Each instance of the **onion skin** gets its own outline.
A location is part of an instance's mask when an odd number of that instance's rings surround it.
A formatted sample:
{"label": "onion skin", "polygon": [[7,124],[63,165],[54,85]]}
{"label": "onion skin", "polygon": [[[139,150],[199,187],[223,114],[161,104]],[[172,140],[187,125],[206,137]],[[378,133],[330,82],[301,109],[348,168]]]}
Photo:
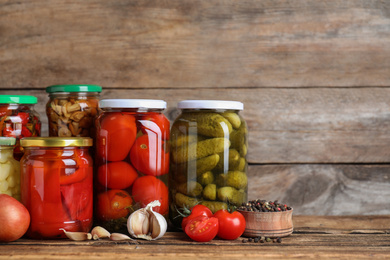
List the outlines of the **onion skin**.
{"label": "onion skin", "polygon": [[20,238],[25,234],[29,227],[30,223],[30,215],[28,211],[24,205],[14,198],[8,195],[4,194],[0,194],[0,242],[9,242],[14,241]]}

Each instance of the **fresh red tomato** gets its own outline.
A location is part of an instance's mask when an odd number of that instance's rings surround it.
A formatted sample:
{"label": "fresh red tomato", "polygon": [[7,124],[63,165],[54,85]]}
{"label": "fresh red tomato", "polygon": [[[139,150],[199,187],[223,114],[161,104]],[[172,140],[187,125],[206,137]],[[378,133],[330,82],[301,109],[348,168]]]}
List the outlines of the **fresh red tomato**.
{"label": "fresh red tomato", "polygon": [[218,219],[214,217],[209,218],[204,216],[199,216],[195,218],[191,220],[190,220],[185,228],[185,233],[193,240],[199,242],[207,242],[213,239],[217,235],[219,227]]}
{"label": "fresh red tomato", "polygon": [[117,112],[104,114],[100,122],[100,125],[97,130],[97,150],[99,157],[109,161],[121,161],[125,159],[129,152],[135,140],[137,132],[136,124],[134,116]]}
{"label": "fresh red tomato", "polygon": [[138,176],[136,170],[128,163],[124,161],[119,161],[117,162],[110,162],[106,164],[102,165],[98,168],[97,178],[99,183],[111,189],[125,189],[131,186],[135,180]]}
{"label": "fresh red tomato", "polygon": [[181,225],[183,230],[185,230],[185,228],[189,221],[199,216],[201,216],[212,217],[213,215],[212,211],[207,207],[203,205],[199,204],[190,209],[190,211],[191,211],[189,216],[183,218],[182,221]]}
{"label": "fresh red tomato", "polygon": [[169,169],[169,153],[166,153],[163,148],[163,141],[155,136],[143,135],[137,138],[130,152],[130,158],[131,162],[136,169],[142,173],[146,175],[160,176],[168,173]]}
{"label": "fresh red tomato", "polygon": [[107,221],[113,219],[117,219],[123,217],[127,217],[130,212],[130,207],[133,203],[133,201],[129,194],[126,191],[114,189],[116,190],[109,190],[106,192],[98,194],[97,199],[97,211],[98,217],[102,220]]}
{"label": "fresh red tomato", "polygon": [[152,201],[159,200],[162,206],[152,208],[153,210],[163,215],[168,214],[168,189],[164,182],[160,180],[153,176],[144,176],[137,178],[132,187],[132,196],[134,200],[139,203],[141,207],[144,207]]}
{"label": "fresh red tomato", "polygon": [[218,237],[222,238],[223,239],[232,240],[236,239],[242,235],[245,230],[246,224],[245,218],[244,217],[240,212],[236,211],[229,213],[226,209],[222,209],[217,211],[214,215],[214,217],[218,219],[219,223]]}
{"label": "fresh red tomato", "polygon": [[145,134],[149,134],[147,133],[151,132],[155,134],[160,138],[164,140],[169,140],[169,135],[170,123],[168,119],[166,118],[164,114],[152,112],[144,116],[138,121],[141,125],[141,131]]}

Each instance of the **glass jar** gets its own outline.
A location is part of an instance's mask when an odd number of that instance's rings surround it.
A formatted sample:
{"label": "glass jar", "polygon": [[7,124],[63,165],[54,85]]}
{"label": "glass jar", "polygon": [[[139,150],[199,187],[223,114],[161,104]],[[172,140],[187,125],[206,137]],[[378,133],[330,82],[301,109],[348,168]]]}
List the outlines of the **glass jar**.
{"label": "glass jar", "polygon": [[139,208],[144,207],[149,203],[155,200],[160,200],[161,206],[152,208],[168,218],[168,189],[167,185],[169,168],[169,120],[164,116],[163,111],[166,107],[166,102],[161,100],[133,99],[107,99],[100,101],[100,108],[102,112],[96,121],[97,136],[96,140],[95,171],[95,216],[94,220],[96,224],[104,227],[111,232],[127,232],[127,219],[130,213]]}
{"label": "glass jar", "polygon": [[94,120],[98,112],[99,95],[102,90],[101,86],[91,85],[54,85],[46,88],[46,92],[49,93],[49,100],[46,106],[46,113],[48,118],[49,128],[49,136],[66,137],[88,137],[95,138]]}
{"label": "glass jar", "polygon": [[243,118],[239,115],[239,111],[243,110],[243,103],[235,101],[203,100],[186,100],[178,103],[178,108],[181,109],[181,113],[174,122],[171,129],[170,149],[171,155],[169,186],[170,190],[170,219],[174,226],[180,228],[182,218],[179,212],[186,208],[190,208],[198,204],[202,204],[210,208],[213,213],[220,209],[226,209],[234,206],[238,206],[247,201],[247,162],[246,158],[247,152],[247,125]]}
{"label": "glass jar", "polygon": [[18,161],[14,159],[13,155],[13,151],[16,141],[15,137],[0,137],[0,194],[6,194],[11,196],[20,201],[20,165]]}
{"label": "glass jar", "polygon": [[34,109],[34,106],[37,102],[37,98],[33,96],[17,95],[0,95],[0,136],[11,137],[16,138],[16,144],[14,148],[14,155],[15,159],[19,161],[23,154],[23,153],[20,149],[20,139],[24,137],[35,137],[41,135],[41,123],[39,115]]}
{"label": "glass jar", "polygon": [[72,137],[65,138],[55,137],[36,137],[34,138],[23,138],[20,143],[25,152],[21,160],[21,201],[26,207],[30,213],[31,219],[30,227],[26,233],[28,237],[35,239],[46,239],[65,238],[63,230],[81,232],[89,232],[92,226],[93,214],[93,162],[88,150],[92,143],[92,138]]}

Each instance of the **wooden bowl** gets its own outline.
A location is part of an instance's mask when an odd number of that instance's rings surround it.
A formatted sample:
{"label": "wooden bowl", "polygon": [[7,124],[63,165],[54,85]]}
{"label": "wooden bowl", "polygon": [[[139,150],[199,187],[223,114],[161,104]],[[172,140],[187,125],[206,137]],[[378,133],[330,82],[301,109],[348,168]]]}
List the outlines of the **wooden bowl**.
{"label": "wooden bowl", "polygon": [[246,223],[246,228],[242,236],[249,237],[271,237],[269,238],[284,237],[290,235],[293,231],[293,226],[292,217],[293,209],[287,211],[273,212],[253,212],[238,210],[245,217]]}

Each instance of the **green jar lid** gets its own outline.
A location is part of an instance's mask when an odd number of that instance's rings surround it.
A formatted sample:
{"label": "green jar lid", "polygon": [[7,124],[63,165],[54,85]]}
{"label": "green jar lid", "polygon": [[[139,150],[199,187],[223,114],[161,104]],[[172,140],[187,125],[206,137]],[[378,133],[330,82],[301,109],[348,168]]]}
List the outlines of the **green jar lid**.
{"label": "green jar lid", "polygon": [[0,137],[0,145],[4,145],[11,146],[15,145],[16,141],[16,138],[12,137]]}
{"label": "green jar lid", "polygon": [[23,95],[0,95],[0,103],[5,104],[37,104],[37,98],[33,96]]}
{"label": "green jar lid", "polygon": [[47,87],[46,90],[47,93],[64,92],[100,92],[102,91],[102,87],[101,86],[93,85],[54,85]]}

